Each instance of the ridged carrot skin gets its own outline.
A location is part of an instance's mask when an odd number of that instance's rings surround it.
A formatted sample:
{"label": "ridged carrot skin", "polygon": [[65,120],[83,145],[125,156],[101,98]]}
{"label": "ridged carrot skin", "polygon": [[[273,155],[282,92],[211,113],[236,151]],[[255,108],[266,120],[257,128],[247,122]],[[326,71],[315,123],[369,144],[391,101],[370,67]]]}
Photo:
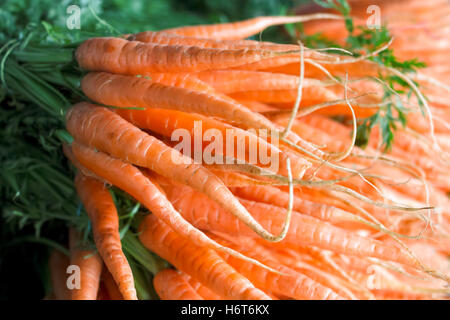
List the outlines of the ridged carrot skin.
{"label": "ridged carrot skin", "polygon": [[228,299],[257,300],[271,300],[266,294],[254,287],[250,281],[238,273],[221,258],[214,250],[203,247],[200,247],[188,240],[180,237],[167,226],[153,215],[148,215],[143,221],[139,229],[139,238],[144,246],[172,264],[178,269],[195,278],[214,292]]}
{"label": "ridged carrot skin", "polygon": [[183,88],[197,91],[209,94],[219,94],[213,87],[201,80],[196,77],[191,73],[149,73],[149,79],[155,82],[168,86],[173,87]]}
{"label": "ridged carrot skin", "polygon": [[378,300],[430,300],[430,296],[424,295],[426,294],[412,293],[406,292],[398,290],[382,289],[374,289],[376,290],[372,290],[372,292]]}
{"label": "ridged carrot skin", "polygon": [[74,265],[79,267],[80,275],[80,289],[74,288],[70,290],[70,300],[96,300],[99,287],[102,268],[102,261],[99,255],[95,251],[89,250],[85,250],[80,247],[81,238],[77,231],[72,228],[69,231],[70,262],[70,265]]}
{"label": "ridged carrot skin", "polygon": [[190,285],[183,277],[180,272],[173,269],[165,269],[158,272],[153,279],[154,287],[159,297],[163,300],[204,300]]}
{"label": "ridged carrot skin", "polygon": [[[207,237],[204,233],[190,225],[173,207],[157,184],[135,167],[130,164],[117,159],[112,158],[101,152],[89,148],[75,141],[72,145],[71,149],[75,157],[83,167],[94,173],[98,176],[128,193],[151,211],[156,216],[167,223],[175,232],[190,239],[195,243],[201,246],[207,246],[215,248],[219,248],[219,245]],[[124,177],[132,177],[132,179],[124,179]]]}
{"label": "ridged carrot skin", "polygon": [[110,300],[124,300],[122,295],[113,277],[106,267],[105,269],[104,267],[101,277],[101,281]]}
{"label": "ridged carrot skin", "polygon": [[[142,129],[147,129],[170,138],[176,130],[184,129],[190,133],[192,150],[195,150],[195,139],[200,133],[203,151],[201,155],[205,155],[205,151],[210,144],[210,141],[206,141],[203,135],[207,132],[219,132],[223,138],[221,150],[217,150],[217,156],[222,156],[232,157],[242,161],[249,162],[252,150],[256,153],[256,160],[254,164],[263,167],[267,167],[273,164],[271,163],[262,164],[261,158],[266,155],[278,163],[278,173],[287,176],[287,158],[290,157],[291,170],[293,177],[301,179],[305,170],[311,166],[308,161],[288,151],[283,152],[276,146],[269,143],[255,134],[211,118],[206,117],[201,115],[165,109],[149,109],[143,110],[118,109],[114,111],[128,121]],[[225,139],[233,139],[233,150],[227,150],[227,143],[230,143]],[[238,146],[246,146],[242,155],[238,150]],[[202,163],[213,160],[202,157]],[[225,157],[220,158],[225,163]]]}
{"label": "ridged carrot skin", "polygon": [[127,300],[137,300],[136,290],[134,286],[134,280],[132,271],[124,254],[122,248],[119,231],[119,217],[112,196],[103,183],[95,179],[78,174],[75,179],[75,184],[77,192],[89,216],[92,226],[95,241],[97,249],[107,267],[116,281],[123,296]]}
{"label": "ridged carrot skin", "polygon": [[77,49],[75,55],[77,62],[81,68],[92,71],[103,71],[120,74],[142,75],[153,72],[189,72],[234,67],[272,57],[282,53],[263,50],[251,50],[245,49],[229,50],[178,45],[174,46],[149,43],[145,43],[137,41],[130,41],[120,38],[106,37],[104,38],[91,38],[83,42]]}
{"label": "ridged carrot skin", "polygon": [[52,288],[52,295],[55,300],[68,300],[71,296],[66,283],[68,274],[67,275],[66,270],[70,263],[69,257],[55,249],[50,253],[49,261],[50,277]]}

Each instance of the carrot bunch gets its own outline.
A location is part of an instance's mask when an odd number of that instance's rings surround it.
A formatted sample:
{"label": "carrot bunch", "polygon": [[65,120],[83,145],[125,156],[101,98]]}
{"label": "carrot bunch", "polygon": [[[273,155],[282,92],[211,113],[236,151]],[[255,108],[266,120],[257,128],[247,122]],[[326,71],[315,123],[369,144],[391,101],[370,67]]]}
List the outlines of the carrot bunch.
{"label": "carrot bunch", "polygon": [[[115,37],[88,39],[77,48],[76,57],[79,66],[88,72],[81,81],[81,89],[90,101],[73,105],[66,115],[66,127],[74,140],[63,151],[78,171],[75,181],[77,191],[91,222],[97,252],[78,249],[71,232],[71,264],[81,265],[81,289],[68,293],[74,299],[137,299],[132,270],[122,250],[117,210],[107,186],[120,188],[150,211],[139,224],[139,238],[144,246],[171,264],[175,269],[162,269],[154,275],[153,284],[160,299],[425,299],[445,297],[450,275],[447,260],[449,254],[450,202],[446,194],[450,189],[450,173],[446,157],[449,135],[445,105],[429,100],[429,111],[438,115],[431,123],[412,113],[407,117],[414,124],[396,132],[395,142],[389,153],[380,152],[379,128],[375,126],[366,149],[355,146],[357,120],[373,114],[384,102],[381,87],[366,79],[382,69],[365,59],[352,59],[303,46],[244,40],[272,25],[326,19],[317,26],[342,24],[341,16],[326,13],[289,17],[261,17],[236,23],[187,27]],[[273,169],[256,150],[266,150],[280,164]],[[230,132],[235,145],[214,147],[219,136],[227,137]],[[173,141],[181,131],[186,139],[183,150]],[[69,263],[53,254],[51,262],[55,266]],[[428,81],[436,101],[445,97]],[[65,298],[67,292],[55,286],[54,297]],[[198,142],[194,137],[199,131],[212,133]],[[201,155],[209,153],[215,161],[206,161]],[[431,128],[436,144],[427,135]],[[331,116],[339,116],[346,120],[338,122]],[[61,272],[54,271],[55,284]]]}

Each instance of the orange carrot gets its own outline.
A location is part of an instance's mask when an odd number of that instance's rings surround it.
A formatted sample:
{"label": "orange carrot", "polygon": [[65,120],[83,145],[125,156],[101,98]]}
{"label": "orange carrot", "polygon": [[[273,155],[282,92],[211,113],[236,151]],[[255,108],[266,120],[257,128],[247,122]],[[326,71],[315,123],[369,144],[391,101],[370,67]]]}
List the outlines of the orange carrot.
{"label": "orange carrot", "polygon": [[274,107],[273,106],[256,101],[252,100],[238,100],[239,103],[245,106],[249,109],[255,112],[261,113],[271,111],[275,111],[278,109]]}
{"label": "orange carrot", "polygon": [[111,300],[108,292],[103,281],[101,280],[99,284],[99,287],[96,300]]}
{"label": "orange carrot", "polygon": [[[210,71],[199,72],[194,75],[199,79],[207,83],[219,91],[227,94],[231,93],[261,90],[296,90],[299,85],[299,77],[290,75],[265,72],[238,70],[212,70]],[[303,86],[306,87],[314,85],[322,85],[322,82],[318,80],[305,78],[303,81]]]}
{"label": "orange carrot", "polygon": [[[250,110],[244,106],[229,98],[225,98],[219,95],[197,92],[183,88],[165,86],[144,78],[110,74],[106,73],[89,73],[82,80],[81,86],[83,91],[90,99],[103,104],[121,107],[135,107],[150,108],[173,109],[185,112],[192,112],[221,118],[233,123],[237,123],[246,128],[260,129],[267,129],[274,132],[281,132],[282,128],[273,124],[272,122],[263,116]],[[319,156],[323,156],[322,152],[290,131],[287,138],[293,143]]]}
{"label": "orange carrot", "polygon": [[[252,100],[271,104],[275,107],[283,109],[289,106],[289,110],[293,107],[292,103],[294,103],[297,97],[297,90],[292,89],[268,90],[252,90],[230,93],[229,96],[234,99],[239,100]],[[302,107],[312,106],[321,103],[338,100],[338,96],[323,86],[307,85],[302,87]],[[347,113],[344,104],[337,104],[329,108],[339,108],[340,113]],[[317,111],[324,113],[324,108]],[[332,112],[338,114],[337,110]]]}
{"label": "orange carrot", "polygon": [[265,248],[266,252],[269,251],[267,255],[271,254],[276,260],[283,264],[288,266],[293,269],[297,272],[306,276],[320,284],[331,289],[342,297],[354,300],[359,298],[348,288],[346,283],[339,278],[326,272],[320,268],[304,261],[297,253],[293,256],[286,254],[285,250],[280,251],[273,248]]}
{"label": "orange carrot", "polygon": [[[299,78],[291,75],[262,72],[239,70],[218,70],[216,71],[208,71],[197,73],[196,76],[212,86],[217,90],[223,93],[229,94],[233,99],[240,100],[249,100],[258,101],[266,103],[283,103],[294,102],[297,98],[299,82]],[[321,81],[309,78],[304,78],[302,85],[302,107],[339,99],[335,93],[324,86]]]}
{"label": "orange carrot", "polygon": [[[202,151],[198,160],[197,155],[193,154],[194,160],[199,162],[208,164],[215,159],[224,163],[227,157],[232,158],[249,163],[251,152],[254,152],[256,163],[250,163],[263,167],[269,167],[272,163],[262,164],[261,156],[267,156],[278,162],[278,173],[287,176],[287,159],[289,156],[293,178],[301,178],[304,172],[310,165],[306,160],[287,150],[283,153],[276,146],[269,143],[255,134],[210,118],[201,115],[165,109],[151,109],[141,110],[119,109],[115,112],[126,120],[143,129],[147,129],[167,137],[172,137],[173,133],[177,130],[183,129],[190,133],[191,142],[190,144],[195,153],[195,138],[200,139]],[[215,151],[216,154],[210,154],[214,159],[204,158],[205,150],[213,144],[205,140],[203,135],[207,132],[219,132],[223,138],[221,149]],[[227,144],[231,142],[226,139],[232,139],[233,143],[233,150],[228,150]],[[242,153],[237,148],[242,145],[246,147]],[[261,150],[265,150],[266,155],[262,154]]]}
{"label": "orange carrot", "polygon": [[[152,81],[162,84],[166,86],[176,87],[188,89],[209,94],[221,94],[213,88],[213,87],[201,80],[196,77],[191,73],[151,73],[148,78]],[[221,96],[224,97],[224,95]]]}
{"label": "orange carrot", "polygon": [[[102,265],[101,259],[95,251],[82,249],[80,242],[80,237],[78,233],[75,229],[71,228],[69,232],[70,261],[70,265],[74,265],[79,267],[80,287],[71,289],[70,294],[70,300],[96,300],[99,287]],[[75,285],[77,284],[75,280]]]}
{"label": "orange carrot", "polygon": [[95,241],[97,249],[107,267],[116,281],[123,296],[127,300],[137,300],[137,298],[132,271],[124,254],[122,248],[119,231],[119,220],[117,211],[111,195],[103,183],[91,178],[78,174],[75,179],[75,184],[77,192],[89,216],[92,226]]}
{"label": "orange carrot", "polygon": [[110,300],[124,300],[122,295],[113,277],[106,267],[105,269],[104,267],[101,277],[101,282],[103,285],[107,293]]}
{"label": "orange carrot", "polygon": [[190,285],[183,277],[180,272],[172,269],[165,269],[158,272],[153,279],[154,287],[159,297],[163,300],[204,300]]}
{"label": "orange carrot", "polygon": [[167,225],[160,221],[153,215],[148,215],[143,221],[139,229],[140,233],[139,237],[144,246],[153,251],[181,271],[192,276],[216,293],[229,299],[239,299],[266,300],[270,299],[267,295],[253,286],[250,281],[238,273],[222,259],[214,250],[198,246],[190,241],[177,235]]}
{"label": "orange carrot", "polygon": [[269,185],[273,184],[273,182],[265,180],[256,179],[240,173],[233,171],[222,170],[213,166],[209,166],[209,170],[222,180],[223,183],[228,187],[244,187],[254,185]]}
{"label": "orange carrot", "polygon": [[405,292],[399,290],[387,289],[374,289],[372,291],[377,299],[384,300],[430,300],[430,297],[424,294],[413,293]]}
{"label": "orange carrot", "polygon": [[55,249],[51,253],[49,259],[50,276],[51,280],[53,298],[56,300],[68,300],[70,296],[70,293],[66,284],[67,278],[66,270],[69,265],[69,259],[66,255]]}
{"label": "orange carrot", "polygon": [[[286,237],[278,245],[285,246],[311,245],[341,253],[359,256],[368,256],[403,263],[409,265],[416,266],[416,261],[398,247],[391,245],[387,245],[382,242],[373,239],[360,236],[317,219],[294,211],[291,222],[291,227]],[[188,187],[179,185],[175,186],[163,185],[170,201],[185,218],[197,227],[203,230],[217,231],[229,234],[236,234],[252,236],[251,232],[234,218],[219,208],[215,203]],[[274,206],[245,200],[240,201],[261,224],[274,231],[280,228],[283,218],[282,209]]]}
{"label": "orange carrot", "polygon": [[213,292],[208,288],[202,284],[196,279],[187,274],[180,272],[180,273],[183,277],[189,284],[200,296],[206,300],[224,300],[221,296]]}
{"label": "orange carrot", "polygon": [[85,41],[77,48],[75,56],[77,61],[81,68],[92,71],[104,71],[114,73],[123,74],[144,75],[150,72],[188,72],[233,67],[283,54],[283,53],[264,50],[249,50],[245,49],[229,50],[176,45],[175,46],[154,44],[155,43],[145,43],[137,41],[129,41],[120,38],[106,37],[104,38],[91,38]]}
{"label": "orange carrot", "polygon": [[175,34],[183,36],[202,38],[209,38],[221,40],[228,40],[243,39],[258,33],[268,27],[282,24],[297,23],[317,19],[343,19],[337,15],[327,14],[312,15],[296,16],[273,16],[259,17],[237,22],[208,25],[190,26],[162,30],[162,32]]}
{"label": "orange carrot", "polygon": [[177,151],[167,146],[157,139],[140,130],[113,112],[105,108],[86,103],[81,103],[72,107],[67,114],[67,128],[74,138],[85,144],[98,149],[120,159],[124,159],[131,163],[148,168],[175,181],[192,186],[218,203],[226,210],[243,220],[254,231],[266,239],[278,239],[262,228],[252,217],[220,180],[205,168],[193,162],[191,158],[186,157]]}
{"label": "orange carrot", "polygon": [[137,77],[117,75],[105,73],[89,73],[82,79],[81,86],[83,91],[90,99],[103,104],[121,107],[137,107],[150,108],[173,109],[186,112],[193,112],[206,115],[219,117],[223,119],[244,124],[249,127],[258,128],[270,128],[274,125],[263,116],[253,112],[236,102],[232,102],[219,96],[201,92],[196,92],[186,88],[172,87],[153,82],[152,80]]}
{"label": "orange carrot", "polygon": [[[314,217],[324,221],[328,221],[334,223],[338,223],[354,221],[354,215],[335,207],[328,205],[305,200],[298,196],[294,196],[293,209],[298,212]],[[278,188],[270,186],[262,186],[254,185],[252,186],[240,187],[231,189],[234,194],[239,197],[245,199],[258,202],[262,202],[268,204],[275,205],[279,207],[287,207],[289,200],[289,195]]]}
{"label": "orange carrot", "polygon": [[233,245],[228,241],[220,240],[216,237],[213,238],[217,241],[229,247],[233,247],[237,250],[242,250],[248,254],[253,253],[253,257],[271,266],[284,274],[274,274],[260,268],[255,268],[249,264],[237,260],[230,256],[223,255],[225,260],[239,272],[245,276],[257,286],[265,290],[269,290],[277,294],[297,299],[330,300],[343,299],[330,289],[323,286],[307,277],[296,272],[289,268],[282,265],[277,261],[266,256],[253,251],[254,244],[246,244],[246,240],[237,240],[240,245]]}
{"label": "orange carrot", "polygon": [[192,37],[180,36],[176,34],[170,33],[147,31],[126,36],[128,40],[132,40],[163,45],[174,45],[193,46],[205,48],[224,49],[230,50],[233,49],[245,49],[279,51],[287,51],[298,50],[298,46],[287,44],[281,44],[251,40],[227,40],[205,39]]}

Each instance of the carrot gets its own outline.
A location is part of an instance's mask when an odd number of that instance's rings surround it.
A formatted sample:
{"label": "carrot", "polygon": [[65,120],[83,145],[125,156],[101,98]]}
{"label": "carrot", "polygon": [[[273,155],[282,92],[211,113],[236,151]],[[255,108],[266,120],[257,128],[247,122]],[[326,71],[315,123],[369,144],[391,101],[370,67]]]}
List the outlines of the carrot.
{"label": "carrot", "polygon": [[285,253],[286,249],[281,252],[277,250],[273,250],[274,248],[265,248],[266,252],[270,249],[269,255],[270,254],[281,263],[288,266],[293,269],[297,272],[304,275],[328,288],[332,290],[342,297],[349,299],[354,300],[358,299],[358,296],[349,289],[347,283],[341,279],[337,277],[326,272],[318,267],[313,265],[309,263],[304,262],[302,258],[301,259],[297,253],[294,257]]}
{"label": "carrot", "polygon": [[[236,67],[236,69],[257,70],[268,72],[281,73],[292,75],[298,75],[299,71],[299,66],[298,57],[290,55],[271,58],[263,61],[259,61]],[[381,70],[379,65],[362,60],[362,61],[352,63],[330,64],[321,65],[328,74],[332,74],[334,76],[345,76],[346,73],[353,77],[363,77],[372,76],[376,77]],[[308,77],[321,79],[326,77],[326,73],[311,63],[315,63],[314,59],[306,59],[305,75]]]}
{"label": "carrot", "polygon": [[281,44],[251,40],[227,40],[205,39],[192,37],[180,36],[176,34],[161,32],[146,31],[126,36],[128,40],[132,40],[149,43],[153,43],[163,45],[174,45],[193,46],[205,48],[222,49],[230,50],[243,49],[279,51],[289,51],[298,50],[298,46],[287,44]]}
{"label": "carrot", "polygon": [[80,246],[80,237],[76,230],[71,228],[69,232],[70,261],[70,265],[74,265],[79,267],[80,275],[80,287],[71,289],[70,294],[70,300],[96,300],[99,287],[102,265],[101,259],[95,251],[82,249]]}
{"label": "carrot", "polygon": [[50,254],[49,261],[50,277],[52,289],[52,293],[54,300],[68,300],[70,296],[70,293],[66,284],[67,278],[66,270],[69,265],[69,259],[66,255],[55,249]]}
{"label": "carrot", "polygon": [[[260,129],[267,129],[274,132],[280,132],[282,129],[263,116],[250,110],[236,102],[218,95],[208,94],[197,92],[183,88],[165,86],[144,78],[110,74],[106,73],[89,73],[82,79],[81,86],[83,91],[90,99],[103,104],[121,107],[133,107],[171,109],[187,112],[192,112],[221,118],[233,123],[238,123],[247,128]],[[294,144],[319,156],[323,156],[322,152],[291,132],[290,132],[287,138]]]}
{"label": "carrot", "polygon": [[221,94],[213,88],[213,87],[201,80],[196,77],[191,73],[150,73],[148,77],[151,81],[159,83],[168,86],[188,89],[197,91],[202,92],[208,94]]}
{"label": "carrot", "polygon": [[[292,55],[290,54],[266,59],[262,61],[258,61],[233,68],[235,70],[261,71],[272,73],[281,73],[291,75],[298,76],[299,72],[299,59],[298,55]],[[310,76],[314,76],[316,78],[321,78],[318,76],[323,76],[317,72],[315,72]],[[295,66],[298,69],[294,70]],[[305,55],[309,55],[306,52]],[[308,68],[305,69],[308,70]]]}
{"label": "carrot", "polygon": [[424,294],[412,293],[389,289],[375,289],[373,290],[372,291],[377,299],[384,300],[430,300],[430,297]]}
{"label": "carrot", "polygon": [[99,287],[96,300],[111,300],[104,283],[102,282],[104,281],[100,281],[99,286]]}
{"label": "carrot", "polygon": [[163,300],[204,300],[190,285],[183,277],[180,272],[172,269],[165,269],[158,272],[153,279],[154,287],[159,297]]}
{"label": "carrot", "polygon": [[[355,221],[354,215],[343,210],[329,205],[314,202],[303,199],[298,196],[294,196],[293,209],[298,212],[317,218],[324,221],[328,221],[332,223],[338,223]],[[276,187],[268,186],[263,186],[253,185],[255,186],[250,186],[234,188],[231,189],[234,194],[239,197],[245,199],[258,202],[262,202],[268,204],[275,205],[279,207],[286,207],[289,202],[289,195]]]}
{"label": "carrot", "polygon": [[139,229],[140,233],[139,237],[144,246],[172,264],[181,271],[193,277],[217,294],[229,299],[241,299],[264,300],[270,299],[267,295],[253,286],[250,281],[237,272],[222,259],[214,250],[198,246],[190,241],[177,235],[167,225],[160,221],[153,215],[148,215],[143,221]]}
{"label": "carrot", "polygon": [[[249,162],[251,156],[256,157],[256,163],[251,163],[259,166],[266,167],[270,166],[274,163],[270,163],[263,164],[262,156],[268,156],[271,160],[278,161],[279,174],[287,176],[287,158],[290,157],[292,173],[295,178],[301,178],[304,172],[310,165],[307,161],[291,152],[287,151],[283,152],[276,146],[269,143],[255,134],[204,116],[196,114],[190,114],[174,110],[158,109],[135,110],[127,109],[118,109],[115,112],[125,119],[140,128],[149,130],[167,137],[172,137],[174,132],[181,129],[186,130],[190,133],[191,142],[190,144],[194,152],[192,156],[197,162],[208,163],[214,160],[224,164],[227,158],[233,158],[245,162]],[[215,150],[215,154],[210,154],[213,159],[205,158],[206,155],[205,150],[213,144],[206,141],[205,132],[218,132],[223,137],[222,146]],[[197,136],[200,140],[202,150],[196,150],[196,140]],[[233,143],[232,146],[233,150],[229,150],[227,146],[229,143],[228,139],[232,139]],[[243,154],[238,150],[238,146],[244,146]],[[201,151],[199,160],[195,153]],[[262,154],[262,150],[265,150],[266,155]],[[252,156],[251,152],[255,152]]]}
{"label": "carrot", "polygon": [[103,260],[119,287],[120,292],[126,300],[137,300],[137,298],[132,271],[124,254],[122,248],[119,231],[119,220],[117,211],[111,195],[103,183],[91,178],[78,174],[75,179],[75,184],[77,192],[89,216],[92,226],[95,241],[97,249]]}
{"label": "carrot", "polygon": [[72,107],[67,114],[67,128],[74,138],[89,146],[94,147],[113,156],[137,165],[149,168],[157,173],[184,184],[192,186],[200,192],[205,194],[218,203],[226,210],[243,220],[245,224],[261,236],[272,241],[279,241],[278,237],[266,232],[252,217],[220,180],[205,168],[193,162],[191,158],[186,157],[177,151],[170,148],[157,139],[140,130],[113,112],[105,108],[86,103],[81,103]]}
{"label": "carrot", "polygon": [[[203,233],[199,230],[193,227],[175,210],[158,185],[147,175],[145,175],[135,167],[120,160],[112,158],[101,152],[97,152],[73,141],[72,146],[73,156],[69,155],[70,150],[66,147],[64,151],[71,158],[75,158],[85,170],[90,170],[103,179],[123,190],[127,192],[170,226],[177,233],[188,238],[202,246],[207,246],[227,252],[242,259],[251,261],[258,264],[259,263],[248,258],[237,252],[221,246],[210,239]],[[123,179],[128,176],[134,177],[132,179]]]}
{"label": "carrot", "polygon": [[[341,253],[359,256],[368,256],[402,263],[408,265],[416,266],[416,261],[399,248],[373,239],[359,236],[347,231],[336,227],[312,217],[304,215],[294,211],[292,216],[291,227],[285,239],[280,242],[281,246],[311,245]],[[181,214],[194,225],[202,230],[223,232],[229,234],[236,234],[252,236],[252,232],[228,214],[222,210],[213,202],[209,201],[202,195],[185,186],[168,186],[164,185],[168,198]],[[261,224],[272,230],[277,230],[283,217],[279,208],[274,206],[245,200],[240,201]]]}
{"label": "carrot", "polygon": [[[195,73],[195,76],[199,79],[207,83],[219,91],[227,94],[231,93],[261,90],[296,90],[299,85],[299,77],[290,75],[273,73],[241,70],[210,70],[212,71],[207,71]],[[305,78],[303,84],[306,87],[316,85],[323,85],[321,81],[314,79]]]}
{"label": "carrot", "polygon": [[190,90],[186,88],[172,87],[156,83],[148,79],[130,76],[116,75],[105,73],[89,73],[82,79],[81,86],[83,91],[90,99],[103,104],[121,107],[136,107],[149,108],[172,109],[187,112],[193,112],[206,115],[219,117],[223,119],[244,124],[249,127],[258,128],[268,128],[273,127],[272,123],[263,116],[253,112],[236,102],[232,103],[229,99],[225,99],[215,95]]}
{"label": "carrot", "polygon": [[240,173],[232,171],[222,170],[220,168],[216,168],[210,165],[209,170],[222,180],[223,183],[228,187],[244,187],[254,185],[270,185],[274,183],[272,181],[262,180],[256,179]]}
{"label": "carrot", "polygon": [[228,50],[176,45],[176,46],[153,44],[155,43],[145,43],[137,41],[129,41],[120,38],[106,37],[104,38],[91,38],[83,42],[77,49],[75,55],[77,61],[81,68],[92,71],[103,71],[121,74],[144,75],[150,72],[187,72],[234,67],[248,63],[257,61],[286,53],[282,52],[275,52],[264,50],[250,50],[244,49],[232,50]]}
{"label": "carrot", "polygon": [[255,244],[246,244],[246,240],[240,241],[238,239],[239,245],[232,245],[229,241],[219,240],[215,237],[216,241],[220,242],[224,245],[235,248],[237,250],[242,250],[249,254],[253,252],[253,257],[270,265],[284,274],[274,274],[260,268],[255,268],[251,265],[237,260],[230,256],[223,255],[225,260],[239,272],[245,276],[257,286],[265,290],[269,290],[281,295],[297,299],[330,300],[343,299],[330,289],[325,287],[305,276],[295,272],[291,269],[282,265],[277,261],[253,251],[252,251]]}
{"label": "carrot", "polygon": [[105,269],[104,267],[101,277],[101,282],[103,285],[107,293],[110,300],[124,300],[122,295],[113,277],[106,267]]}
{"label": "carrot", "polygon": [[232,40],[243,39],[263,31],[267,27],[283,24],[304,22],[306,21],[318,19],[343,19],[337,15],[327,14],[311,14],[313,15],[295,16],[273,16],[259,17],[232,23],[226,23],[209,25],[189,26],[162,30],[162,32],[184,36],[200,38],[209,38],[221,40]]}
{"label": "carrot", "polygon": [[[209,71],[197,73],[196,76],[212,86],[217,90],[223,93],[229,94],[233,99],[240,100],[249,100],[258,101],[266,103],[280,103],[295,102],[298,92],[299,78],[291,75],[240,70],[218,70],[216,71]],[[331,90],[327,89],[321,81],[309,78],[304,78],[302,86],[303,97],[302,100],[302,106],[312,105],[328,101],[336,100],[337,96]]]}
{"label": "carrot", "polygon": [[265,112],[274,111],[278,110],[276,108],[270,105],[262,103],[257,101],[251,100],[238,100],[238,102],[246,107],[251,110],[255,112],[261,113]]}

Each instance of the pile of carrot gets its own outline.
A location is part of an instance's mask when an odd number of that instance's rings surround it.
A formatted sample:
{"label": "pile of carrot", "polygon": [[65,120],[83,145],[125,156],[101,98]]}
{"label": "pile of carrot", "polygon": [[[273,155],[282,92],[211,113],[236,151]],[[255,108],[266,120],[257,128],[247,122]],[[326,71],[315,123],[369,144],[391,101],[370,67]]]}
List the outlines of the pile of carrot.
{"label": "pile of carrot", "polygon": [[[338,41],[343,20],[330,12],[309,15],[285,17],[261,17],[235,23],[186,27],[114,37],[92,38],[81,44],[75,54],[80,67],[87,71],[81,82],[82,91],[90,101],[73,105],[66,115],[66,126],[74,141],[64,147],[64,154],[78,170],[75,183],[79,197],[90,218],[96,249],[86,248],[76,230],[70,232],[70,260],[55,252],[50,259],[54,299],[137,299],[132,270],[122,250],[117,210],[108,188],[114,186],[126,192],[149,211],[139,226],[139,238],[143,245],[173,266],[154,275],[153,284],[160,299],[444,299],[448,294],[450,242],[450,201],[446,193],[450,191],[450,173],[447,156],[450,151],[448,88],[441,81],[450,64],[443,58],[449,43],[427,38],[419,47],[409,41],[408,20],[394,19],[395,48],[403,57],[424,56],[431,67],[414,78],[427,94],[429,115],[408,112],[408,127],[397,129],[393,148],[386,154],[380,150],[379,129],[375,127],[368,146],[364,149],[354,146],[354,120],[373,114],[382,101],[381,88],[364,79],[380,70],[372,63],[306,47],[302,44],[280,44],[245,39],[273,25],[304,22],[306,32],[319,28]],[[225,164],[206,163],[178,150],[172,136],[181,129],[194,137],[198,123],[220,135],[232,132],[237,142],[248,141],[242,153],[237,147],[215,149],[214,159],[234,161]],[[425,21],[433,21],[433,30],[438,38],[441,25],[450,26],[441,8],[421,1],[409,1],[412,15],[419,11]],[[68,290],[64,273],[68,265],[79,265],[82,276],[80,289]],[[251,146],[266,150],[280,161],[275,171],[259,156],[252,162]],[[213,137],[198,144],[192,139],[187,144],[205,153],[212,148]],[[425,34],[430,26],[422,25],[410,32]],[[385,4],[386,12],[399,12],[395,5]],[[265,129],[269,135],[258,135],[258,129]],[[333,116],[341,116],[347,120],[339,122]]]}

